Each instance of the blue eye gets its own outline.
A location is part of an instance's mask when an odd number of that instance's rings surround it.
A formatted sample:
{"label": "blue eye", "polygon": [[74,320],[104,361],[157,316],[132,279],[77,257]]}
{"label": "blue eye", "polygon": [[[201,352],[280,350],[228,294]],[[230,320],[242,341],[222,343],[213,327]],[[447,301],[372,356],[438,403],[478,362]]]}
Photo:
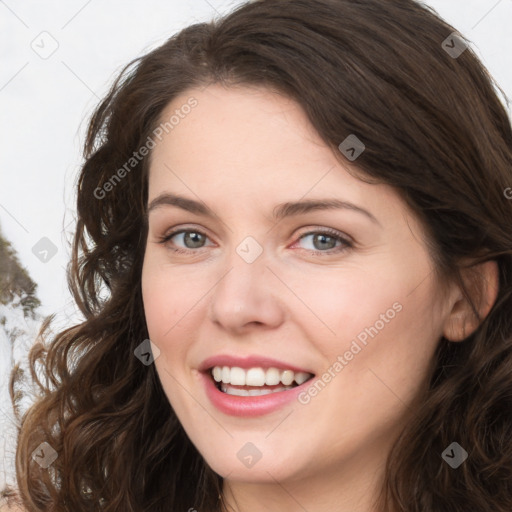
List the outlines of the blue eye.
{"label": "blue eye", "polygon": [[199,249],[203,248],[202,243],[204,243],[204,240],[208,238],[206,234],[198,230],[192,230],[182,229],[170,233],[160,239],[160,243],[165,244],[171,241],[171,240],[179,235],[183,235],[182,238],[182,242],[185,244],[189,243],[192,245],[184,249],[178,248],[172,248],[170,249],[178,253],[185,253],[189,252],[194,249]]}
{"label": "blue eye", "polygon": [[314,237],[311,239],[313,247],[305,250],[312,251],[316,251],[322,253],[330,253],[333,251],[337,253],[347,249],[353,247],[352,243],[348,239],[344,237],[337,231],[325,228],[326,229],[306,233],[299,238],[299,241],[307,238],[308,237]]}
{"label": "blue eye", "polygon": [[[353,243],[339,232],[329,228],[325,228],[315,231],[311,231],[300,236],[297,243],[309,237],[313,237],[312,242],[313,248],[305,248],[305,250],[316,255],[327,255],[335,253],[339,253],[353,247]],[[168,245],[171,241],[173,246],[168,248],[177,253],[187,253],[200,252],[196,249],[203,249],[208,236],[200,230],[194,229],[181,229],[172,232],[160,238],[159,243]],[[181,240],[181,245],[185,246],[184,248],[176,247],[172,239]]]}

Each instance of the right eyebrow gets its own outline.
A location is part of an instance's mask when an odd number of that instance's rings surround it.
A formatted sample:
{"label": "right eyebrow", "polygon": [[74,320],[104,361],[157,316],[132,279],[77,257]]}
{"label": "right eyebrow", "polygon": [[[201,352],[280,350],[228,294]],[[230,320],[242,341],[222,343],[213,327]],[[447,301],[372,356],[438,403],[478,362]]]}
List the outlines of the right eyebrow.
{"label": "right eyebrow", "polygon": [[155,209],[165,205],[174,206],[195,214],[210,217],[216,217],[212,210],[208,208],[205,204],[200,202],[170,193],[163,193],[158,196],[149,203],[148,210],[148,214]]}

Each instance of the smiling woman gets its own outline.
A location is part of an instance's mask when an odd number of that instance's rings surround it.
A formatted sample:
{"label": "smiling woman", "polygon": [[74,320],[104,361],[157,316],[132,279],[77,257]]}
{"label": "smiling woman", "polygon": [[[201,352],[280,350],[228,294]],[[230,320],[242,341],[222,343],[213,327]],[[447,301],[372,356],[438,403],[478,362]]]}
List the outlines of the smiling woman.
{"label": "smiling woman", "polygon": [[[38,345],[31,354],[33,369],[42,362],[41,398],[22,419],[17,452],[18,490],[28,510],[179,511],[441,512],[449,510],[510,511],[512,504],[512,204],[503,193],[512,181],[512,135],[510,122],[485,69],[459,35],[433,12],[413,0],[263,0],[244,4],[222,19],[189,27],[125,69],[91,119],[78,188],[78,220],[68,280],[85,321]],[[173,112],[184,113],[170,129]],[[99,298],[104,285],[109,296]]]}

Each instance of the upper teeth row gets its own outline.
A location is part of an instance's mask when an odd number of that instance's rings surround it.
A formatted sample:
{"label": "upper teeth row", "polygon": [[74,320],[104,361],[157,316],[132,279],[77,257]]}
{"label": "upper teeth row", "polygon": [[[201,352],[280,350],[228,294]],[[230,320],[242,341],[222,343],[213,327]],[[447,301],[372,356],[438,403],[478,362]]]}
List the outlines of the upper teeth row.
{"label": "upper teeth row", "polygon": [[273,367],[266,369],[259,367],[251,368],[247,370],[239,367],[215,366],[212,370],[213,377],[216,382],[222,382],[226,384],[255,386],[274,385],[281,383],[284,385],[291,385],[294,380],[299,385],[305,382],[311,375],[305,372],[295,372],[291,370],[280,370]]}

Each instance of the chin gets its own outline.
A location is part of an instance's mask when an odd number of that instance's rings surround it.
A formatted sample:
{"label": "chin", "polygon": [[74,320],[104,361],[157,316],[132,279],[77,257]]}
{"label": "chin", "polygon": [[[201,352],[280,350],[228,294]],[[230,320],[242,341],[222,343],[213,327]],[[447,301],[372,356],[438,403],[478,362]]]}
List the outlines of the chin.
{"label": "chin", "polygon": [[290,446],[287,454],[283,449],[282,442],[276,438],[276,445],[272,445],[269,440],[265,441],[264,437],[269,433],[264,433],[260,442],[256,439],[252,442],[248,440],[252,437],[247,435],[227,440],[223,443],[213,443],[209,437],[208,445],[203,448],[200,444],[196,446],[210,468],[223,478],[228,478],[228,480],[267,483],[275,483],[275,480],[282,481],[297,478],[306,462],[298,460],[297,455],[297,445]]}

